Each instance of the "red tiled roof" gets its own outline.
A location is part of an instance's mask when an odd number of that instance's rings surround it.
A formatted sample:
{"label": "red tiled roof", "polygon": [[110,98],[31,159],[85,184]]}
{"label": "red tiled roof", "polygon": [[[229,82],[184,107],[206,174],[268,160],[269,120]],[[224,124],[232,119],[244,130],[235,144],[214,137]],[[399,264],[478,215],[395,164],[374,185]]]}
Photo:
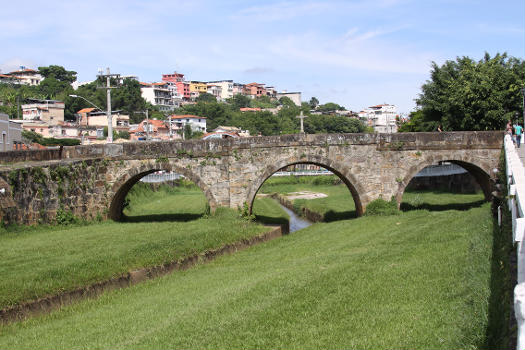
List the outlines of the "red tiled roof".
{"label": "red tiled roof", "polygon": [[78,114],[83,113],[89,113],[96,109],[97,108],[84,108],[80,110],[76,113]]}
{"label": "red tiled roof", "polygon": [[249,112],[261,111],[261,108],[252,108],[247,107],[243,108],[240,108],[241,113],[242,112],[246,112],[251,111]]}
{"label": "red tiled roof", "polygon": [[38,71],[31,69],[26,68],[26,69],[19,70],[10,72],[7,74],[14,74],[24,72],[31,72],[38,73]]}

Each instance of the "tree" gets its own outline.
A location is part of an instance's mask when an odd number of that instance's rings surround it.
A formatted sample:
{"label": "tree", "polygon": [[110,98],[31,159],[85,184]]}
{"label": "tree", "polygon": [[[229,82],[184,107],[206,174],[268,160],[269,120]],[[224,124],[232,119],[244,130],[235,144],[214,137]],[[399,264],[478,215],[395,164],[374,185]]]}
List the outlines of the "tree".
{"label": "tree", "polygon": [[57,65],[51,65],[47,67],[38,67],[39,73],[45,78],[44,80],[52,77],[58,81],[63,82],[70,84],[76,81],[76,76],[77,72],[73,71],[67,71],[64,67]]}
{"label": "tree", "polygon": [[446,61],[441,67],[432,62],[431,78],[422,87],[422,92],[415,101],[421,113],[407,126],[416,131],[428,131],[435,130],[440,123],[446,131],[465,130],[499,130],[504,128],[507,121],[511,120],[516,114],[521,112],[523,107],[521,92],[525,70],[525,62],[519,58],[509,57],[505,54],[498,54],[492,58],[487,52],[484,58],[477,62],[468,57],[459,57],[454,61]]}
{"label": "tree", "polygon": [[196,98],[196,102],[217,102],[217,99],[212,94],[205,92],[206,93],[202,93]]}
{"label": "tree", "polygon": [[279,101],[282,106],[286,106],[293,107],[297,105],[289,98],[290,97],[285,96],[284,96],[280,98]]}
{"label": "tree", "polygon": [[309,104],[311,108],[312,109],[316,109],[319,104],[319,100],[315,97],[312,97],[309,102]]}
{"label": "tree", "polygon": [[344,107],[332,102],[328,102],[328,103],[321,105],[319,105],[317,109],[322,112],[325,113],[334,113],[338,110],[345,110],[345,108]]}
{"label": "tree", "polygon": [[251,100],[250,98],[244,95],[240,94],[237,94],[232,97],[228,99],[227,100],[228,103],[238,110],[240,108],[250,107]]}
{"label": "tree", "polygon": [[[126,78],[122,83],[120,87],[111,91],[112,109],[115,110],[122,110],[123,112],[132,116],[134,112],[140,111],[144,111],[146,108],[146,101],[142,97],[140,88],[140,84],[137,80]],[[105,95],[105,90],[101,89],[97,90],[102,91]],[[142,119],[134,117],[136,118],[141,120],[145,117],[142,113]]]}
{"label": "tree", "polygon": [[276,101],[272,101],[270,97],[268,96],[261,96],[254,99],[250,99],[250,107],[257,108],[274,108],[278,106],[278,102]]}
{"label": "tree", "polygon": [[357,133],[364,132],[366,128],[365,124],[359,120],[342,116],[316,115],[312,115],[305,119],[305,133]]}

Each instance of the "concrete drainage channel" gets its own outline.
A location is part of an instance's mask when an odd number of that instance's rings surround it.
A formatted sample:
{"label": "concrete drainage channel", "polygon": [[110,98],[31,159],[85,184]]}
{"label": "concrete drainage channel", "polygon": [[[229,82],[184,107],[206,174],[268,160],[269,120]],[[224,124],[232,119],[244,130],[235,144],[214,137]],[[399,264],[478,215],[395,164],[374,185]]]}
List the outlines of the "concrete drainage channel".
{"label": "concrete drainage channel", "polygon": [[93,298],[107,291],[128,287],[147,280],[169,274],[177,270],[185,270],[199,263],[205,263],[211,261],[220,256],[233,253],[250,247],[282,236],[284,230],[279,226],[268,226],[271,230],[254,237],[242,240],[238,242],[226,245],[220,248],[193,255],[179,260],[166,263],[162,265],[144,268],[137,270],[131,271],[125,275],[89,285],[75,290],[62,293],[0,310],[0,322],[5,323],[19,321],[29,317],[50,312],[59,308],[87,298]]}

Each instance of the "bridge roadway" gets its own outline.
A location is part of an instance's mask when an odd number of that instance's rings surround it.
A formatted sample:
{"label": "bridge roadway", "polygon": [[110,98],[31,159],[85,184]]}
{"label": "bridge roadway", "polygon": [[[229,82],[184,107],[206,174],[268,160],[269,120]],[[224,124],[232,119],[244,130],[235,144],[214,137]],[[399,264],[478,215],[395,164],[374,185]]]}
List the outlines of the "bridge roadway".
{"label": "bridge roadway", "polygon": [[266,179],[285,166],[302,163],[319,165],[338,175],[350,190],[358,215],[362,214],[370,202],[378,198],[389,200],[393,197],[400,203],[405,188],[412,178],[426,166],[446,161],[460,165],[475,177],[488,200],[492,191],[493,170],[497,168],[503,140],[503,132],[446,132],[441,133],[359,134],[341,134],[291,135],[214,140],[146,142],[66,147],[62,149],[0,152],[0,218],[6,222],[30,223],[52,220],[59,210],[71,211],[76,215],[89,218],[99,215],[117,220],[121,218],[123,205],[127,193],[135,183],[148,174],[161,170],[178,172],[196,183],[203,191],[212,210],[220,206],[235,208],[248,206],[250,210],[257,192]]}

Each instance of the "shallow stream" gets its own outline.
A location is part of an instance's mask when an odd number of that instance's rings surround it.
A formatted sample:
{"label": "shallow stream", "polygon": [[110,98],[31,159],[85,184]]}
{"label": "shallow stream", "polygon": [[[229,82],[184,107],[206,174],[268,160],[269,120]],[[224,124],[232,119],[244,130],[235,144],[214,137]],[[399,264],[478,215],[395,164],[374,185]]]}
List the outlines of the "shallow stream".
{"label": "shallow stream", "polygon": [[291,210],[279,203],[279,204],[283,209],[289,216],[290,217],[289,222],[289,232],[291,233],[309,226],[313,223],[309,221],[302,217],[298,216],[295,212]]}

